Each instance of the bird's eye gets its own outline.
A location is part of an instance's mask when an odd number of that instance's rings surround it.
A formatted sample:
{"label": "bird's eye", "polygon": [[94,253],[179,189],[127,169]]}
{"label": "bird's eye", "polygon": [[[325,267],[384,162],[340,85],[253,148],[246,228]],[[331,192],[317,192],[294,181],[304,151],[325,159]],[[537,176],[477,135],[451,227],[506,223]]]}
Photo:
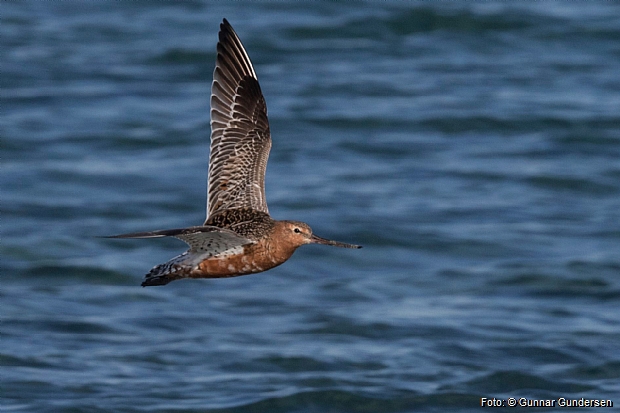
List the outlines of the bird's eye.
{"label": "bird's eye", "polygon": [[301,233],[301,230],[298,228],[294,228],[294,232],[297,233]]}

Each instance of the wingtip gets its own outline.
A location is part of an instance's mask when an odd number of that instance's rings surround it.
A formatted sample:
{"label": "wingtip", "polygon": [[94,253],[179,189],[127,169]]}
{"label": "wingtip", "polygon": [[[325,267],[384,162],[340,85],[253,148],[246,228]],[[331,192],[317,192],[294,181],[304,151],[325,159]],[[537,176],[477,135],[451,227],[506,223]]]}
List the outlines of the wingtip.
{"label": "wingtip", "polygon": [[227,32],[234,32],[234,30],[232,27],[232,26],[226,18],[223,18],[222,22],[220,25],[220,33]]}
{"label": "wingtip", "polygon": [[106,236],[100,236],[97,238],[120,239],[136,239],[153,238],[157,238],[164,237],[164,234],[158,234],[154,232],[139,232],[135,233],[131,233],[114,235]]}
{"label": "wingtip", "polygon": [[115,235],[111,235],[95,236],[95,238],[106,239],[117,239],[128,238],[132,238],[134,237],[129,237],[126,235],[132,235],[130,234],[117,234]]}

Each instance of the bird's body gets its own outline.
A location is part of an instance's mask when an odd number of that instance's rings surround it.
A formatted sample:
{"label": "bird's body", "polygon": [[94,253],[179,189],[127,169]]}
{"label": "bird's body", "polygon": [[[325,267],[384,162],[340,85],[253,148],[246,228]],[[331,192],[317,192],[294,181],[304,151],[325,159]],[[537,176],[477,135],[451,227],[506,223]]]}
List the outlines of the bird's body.
{"label": "bird's body", "polygon": [[316,236],[307,224],[294,221],[275,221],[269,214],[265,197],[264,178],[271,142],[266,104],[250,60],[238,37],[225,18],[220,28],[216,62],[211,95],[211,147],[210,151],[207,208],[207,218],[203,226],[118,235],[111,238],[151,238],[173,236],[186,242],[191,247],[188,251],[162,264],[155,266],[146,276],[143,286],[163,285],[180,278],[223,278],[261,272],[279,265],[286,261],[300,245],[315,243],[350,248],[360,248],[359,246],[327,240]]}

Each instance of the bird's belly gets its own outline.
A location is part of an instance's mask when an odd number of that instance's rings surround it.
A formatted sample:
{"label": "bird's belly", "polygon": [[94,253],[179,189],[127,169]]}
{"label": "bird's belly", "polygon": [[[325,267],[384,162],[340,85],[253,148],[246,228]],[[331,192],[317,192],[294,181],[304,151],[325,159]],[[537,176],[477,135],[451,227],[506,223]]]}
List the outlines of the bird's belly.
{"label": "bird's belly", "polygon": [[241,254],[231,255],[223,257],[216,256],[201,261],[191,273],[191,278],[211,278],[232,277],[265,271],[280,264],[285,261],[272,260],[267,257],[245,254]]}

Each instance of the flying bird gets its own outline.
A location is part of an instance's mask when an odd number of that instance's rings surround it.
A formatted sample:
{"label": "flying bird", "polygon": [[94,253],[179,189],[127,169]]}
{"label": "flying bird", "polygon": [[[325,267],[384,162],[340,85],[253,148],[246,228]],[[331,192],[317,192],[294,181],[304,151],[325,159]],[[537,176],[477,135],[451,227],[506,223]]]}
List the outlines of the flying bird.
{"label": "flying bird", "polygon": [[306,244],[320,244],[346,248],[361,248],[361,246],[325,239],[315,235],[308,224],[296,221],[271,219],[265,197],[264,181],[267,162],[272,143],[265,101],[254,69],[249,57],[238,36],[225,18],[220,26],[216,63],[212,82],[210,119],[211,129],[211,139],[208,175],[207,218],[202,226],[115,235],[107,238],[145,238],[176,237],[189,245],[189,250],[150,270],[141,285],[146,286],[165,285],[172,281],[185,278],[211,278],[232,277],[265,271],[286,262],[299,246]]}

